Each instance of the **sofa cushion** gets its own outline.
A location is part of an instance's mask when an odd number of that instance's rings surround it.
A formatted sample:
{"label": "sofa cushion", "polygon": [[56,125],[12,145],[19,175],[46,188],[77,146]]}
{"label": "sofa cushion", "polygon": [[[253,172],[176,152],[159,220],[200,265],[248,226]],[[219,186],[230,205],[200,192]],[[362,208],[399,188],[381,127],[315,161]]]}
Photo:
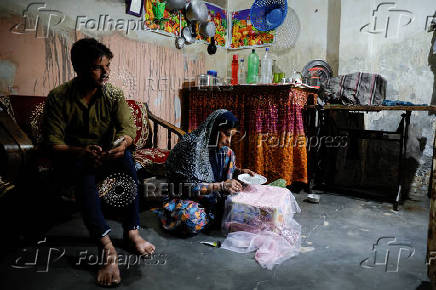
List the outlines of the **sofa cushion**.
{"label": "sofa cushion", "polygon": [[135,161],[141,165],[147,173],[158,176],[165,176],[166,172],[165,163],[169,155],[170,151],[165,149],[153,148],[142,149],[136,150],[135,155]]}
{"label": "sofa cushion", "polygon": [[14,117],[14,112],[10,101],[10,97],[8,96],[0,96],[0,106],[1,106],[6,109],[6,111],[11,118],[16,122],[15,115]]}
{"label": "sofa cushion", "polygon": [[45,97],[35,96],[11,96],[7,97],[2,97],[2,103],[10,103],[10,115],[14,117],[17,123],[20,127],[29,137],[32,141],[34,145],[38,145],[41,141],[41,132],[42,114],[44,106]]}
{"label": "sofa cushion", "polygon": [[148,115],[145,104],[143,103],[132,100],[126,100],[130,108],[136,128],[136,137],[134,141],[136,148],[140,149],[146,146],[149,135],[149,122]]}

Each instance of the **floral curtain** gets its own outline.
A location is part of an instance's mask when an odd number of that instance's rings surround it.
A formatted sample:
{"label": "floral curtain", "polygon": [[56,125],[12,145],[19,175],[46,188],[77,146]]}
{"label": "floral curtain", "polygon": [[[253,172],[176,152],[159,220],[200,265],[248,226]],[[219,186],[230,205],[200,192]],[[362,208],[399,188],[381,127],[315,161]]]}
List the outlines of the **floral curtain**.
{"label": "floral curtain", "polygon": [[306,139],[303,126],[302,109],[306,103],[308,98],[313,92],[303,89],[291,87],[290,85],[272,86],[240,86],[228,87],[190,88],[185,90],[184,94],[187,98],[189,103],[189,131],[194,130],[214,110],[224,108],[234,113],[240,119],[240,132],[232,139],[232,148],[236,155],[238,167],[249,168],[267,177],[271,181],[281,178],[285,179],[288,185],[295,181],[307,183],[307,162]]}

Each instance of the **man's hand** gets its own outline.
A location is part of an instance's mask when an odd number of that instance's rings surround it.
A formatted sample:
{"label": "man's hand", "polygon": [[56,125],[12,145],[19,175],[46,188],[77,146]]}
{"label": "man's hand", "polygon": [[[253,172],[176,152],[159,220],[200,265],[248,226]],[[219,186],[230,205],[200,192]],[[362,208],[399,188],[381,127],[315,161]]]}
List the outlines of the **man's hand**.
{"label": "man's hand", "polygon": [[124,157],[125,151],[133,142],[132,138],[128,136],[124,136],[124,140],[116,147],[108,151],[108,159],[115,159]]}
{"label": "man's hand", "polygon": [[108,159],[117,159],[123,157],[127,148],[127,142],[123,140],[119,146],[114,148],[109,151],[108,152],[108,156],[107,154]]}
{"label": "man's hand", "polygon": [[232,179],[228,179],[230,180],[225,181],[223,186],[225,191],[231,193],[229,194],[234,194],[241,191],[242,190],[242,186],[241,183],[236,180]]}
{"label": "man's hand", "polygon": [[96,168],[102,165],[102,159],[105,155],[107,153],[104,153],[101,147],[97,145],[87,145],[84,149],[84,155],[85,161],[89,163],[92,167]]}

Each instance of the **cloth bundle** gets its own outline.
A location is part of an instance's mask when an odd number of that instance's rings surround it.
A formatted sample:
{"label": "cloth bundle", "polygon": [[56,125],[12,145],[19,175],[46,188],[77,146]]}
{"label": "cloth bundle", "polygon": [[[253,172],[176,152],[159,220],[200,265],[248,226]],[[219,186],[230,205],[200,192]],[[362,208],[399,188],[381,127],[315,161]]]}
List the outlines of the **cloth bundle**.
{"label": "cloth bundle", "polygon": [[349,105],[380,105],[386,97],[386,93],[387,81],[381,75],[359,72],[331,78],[322,85],[322,93],[320,97],[323,101],[327,103]]}
{"label": "cloth bundle", "polygon": [[301,227],[293,218],[294,214],[301,211],[293,195],[288,189],[272,186],[254,185],[250,185],[241,192],[234,196],[229,197],[226,202],[223,224],[224,231],[230,232],[223,243],[222,248],[240,253],[247,253],[257,250],[255,258],[261,266],[268,269],[272,269],[274,265],[279,264],[288,259],[298,254],[300,250],[301,240]]}

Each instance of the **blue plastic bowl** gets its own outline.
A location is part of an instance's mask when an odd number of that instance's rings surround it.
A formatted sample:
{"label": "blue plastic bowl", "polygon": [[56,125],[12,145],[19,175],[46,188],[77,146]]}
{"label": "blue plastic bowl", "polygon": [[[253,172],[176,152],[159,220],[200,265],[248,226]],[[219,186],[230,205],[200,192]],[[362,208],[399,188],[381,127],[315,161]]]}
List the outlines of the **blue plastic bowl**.
{"label": "blue plastic bowl", "polygon": [[274,29],[280,26],[283,22],[287,15],[287,11],[288,7],[287,4],[287,0],[256,0],[252,6],[250,12],[250,19],[252,24],[257,30],[264,31],[269,31]]}

